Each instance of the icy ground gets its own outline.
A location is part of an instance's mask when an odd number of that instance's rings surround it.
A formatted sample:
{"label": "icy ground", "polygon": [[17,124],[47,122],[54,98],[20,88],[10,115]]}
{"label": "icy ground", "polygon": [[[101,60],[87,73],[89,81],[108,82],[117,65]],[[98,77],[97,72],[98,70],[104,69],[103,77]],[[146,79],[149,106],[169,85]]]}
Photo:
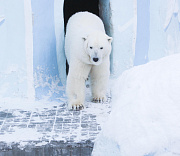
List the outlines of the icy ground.
{"label": "icy ground", "polygon": [[25,147],[26,145],[34,143],[38,146],[45,145],[53,141],[60,141],[77,143],[89,140],[93,142],[101,130],[101,126],[106,120],[109,114],[111,109],[110,102],[110,97],[106,103],[92,103],[90,100],[90,91],[91,90],[87,89],[87,95],[86,100],[85,109],[81,111],[71,111],[67,110],[66,99],[65,95],[58,101],[48,101],[44,100],[36,101],[29,101],[22,98],[20,99],[4,98],[0,97],[0,143],[3,142],[7,144],[11,145],[11,143],[18,143],[21,148]]}
{"label": "icy ground", "polygon": [[145,65],[135,67],[123,73],[122,76],[117,79],[113,88],[112,105],[112,110],[110,115],[95,143],[93,152],[93,156],[174,156],[180,155],[180,54],[176,54],[161,59],[157,61],[153,61]]}

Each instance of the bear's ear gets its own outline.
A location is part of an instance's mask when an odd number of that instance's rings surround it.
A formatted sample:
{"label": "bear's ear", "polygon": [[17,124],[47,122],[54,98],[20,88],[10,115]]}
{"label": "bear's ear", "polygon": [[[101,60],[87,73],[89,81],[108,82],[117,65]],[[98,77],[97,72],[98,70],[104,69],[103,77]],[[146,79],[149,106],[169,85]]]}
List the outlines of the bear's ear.
{"label": "bear's ear", "polygon": [[111,43],[113,39],[113,38],[108,36],[107,40],[108,38],[108,42],[110,42]]}
{"label": "bear's ear", "polygon": [[83,41],[86,41],[87,39],[87,37],[82,37]]}

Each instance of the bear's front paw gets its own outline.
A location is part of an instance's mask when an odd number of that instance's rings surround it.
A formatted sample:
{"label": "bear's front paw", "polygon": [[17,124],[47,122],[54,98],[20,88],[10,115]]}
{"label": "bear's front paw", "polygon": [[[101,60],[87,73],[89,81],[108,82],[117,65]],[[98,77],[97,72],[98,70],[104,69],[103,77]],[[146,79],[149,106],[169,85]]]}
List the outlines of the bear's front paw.
{"label": "bear's front paw", "polygon": [[84,105],[82,103],[78,102],[74,102],[76,101],[69,103],[68,106],[69,110],[80,110],[84,109]]}
{"label": "bear's front paw", "polygon": [[102,95],[98,96],[94,96],[93,98],[93,102],[97,103],[106,102],[107,99],[105,95]]}

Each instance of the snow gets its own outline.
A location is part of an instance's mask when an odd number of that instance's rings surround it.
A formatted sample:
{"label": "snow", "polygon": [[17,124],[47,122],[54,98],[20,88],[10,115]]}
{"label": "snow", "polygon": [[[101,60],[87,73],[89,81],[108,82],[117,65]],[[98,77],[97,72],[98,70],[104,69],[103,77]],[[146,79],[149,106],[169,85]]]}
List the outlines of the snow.
{"label": "snow", "polygon": [[180,54],[175,54],[170,56],[162,58],[157,61],[153,61],[145,65],[135,67],[123,73],[115,82],[113,87],[113,94],[112,111],[108,119],[103,128],[103,130],[96,141],[93,152],[93,156],[118,156],[133,156],[131,155],[140,156],[155,156],[180,155],[180,95],[179,97],[180,89]]}
{"label": "snow", "polygon": [[[0,107],[0,111],[7,110],[16,110],[16,109],[18,110],[33,111],[43,110],[45,108],[51,109],[54,107],[52,106],[57,106],[61,103],[57,102],[52,102],[45,100],[47,99],[43,100],[36,101],[25,98],[16,98],[6,97],[2,97],[0,96],[1,105]],[[65,103],[65,100],[63,99],[61,99],[62,101],[64,100]]]}
{"label": "snow", "polygon": [[[20,142],[25,140],[28,141],[26,140],[30,141],[39,140],[43,137],[43,134],[36,131],[35,129],[25,128],[24,129],[16,128],[14,133],[10,134],[6,133],[8,134],[5,133],[4,135],[1,135],[1,141],[9,143],[13,142],[17,141],[15,142]],[[32,137],[29,137],[30,136]]]}
{"label": "snow", "polygon": [[[57,100],[50,101],[48,96],[44,96],[43,99],[36,101],[25,98],[0,97],[0,106],[1,120],[0,131],[4,133],[0,135],[0,141],[6,143],[10,145],[14,142],[20,144],[22,148],[30,144],[32,140],[35,145],[37,141],[39,143],[35,146],[40,146],[48,143],[53,140],[58,141],[65,141],[63,142],[71,141],[72,137],[74,142],[81,142],[85,140],[90,140],[94,141],[95,138],[101,129],[101,127],[106,120],[111,110],[110,101],[110,97],[107,103],[91,103],[91,95],[90,88],[87,88],[86,97],[85,109],[78,112],[74,111],[69,111],[66,104],[67,100],[65,94]],[[61,118],[64,122],[67,118],[71,122],[65,123],[66,122],[61,123],[57,122],[57,118]],[[2,117],[3,112],[5,113],[12,114],[12,118],[10,117]],[[52,116],[50,115],[50,111],[55,111],[56,113]],[[84,128],[83,129],[82,125],[87,123],[88,127]],[[43,128],[49,125],[50,131]],[[48,123],[49,120],[53,120],[53,124]],[[28,112],[30,114],[29,116],[24,112]],[[94,129],[89,126],[96,126]],[[61,91],[62,89],[64,93],[64,89],[62,86]],[[41,117],[45,115],[47,117]],[[19,126],[23,124],[23,127]],[[72,127],[76,125],[78,127]],[[24,119],[27,120],[29,121],[24,121]],[[32,127],[28,125],[33,125]]]}

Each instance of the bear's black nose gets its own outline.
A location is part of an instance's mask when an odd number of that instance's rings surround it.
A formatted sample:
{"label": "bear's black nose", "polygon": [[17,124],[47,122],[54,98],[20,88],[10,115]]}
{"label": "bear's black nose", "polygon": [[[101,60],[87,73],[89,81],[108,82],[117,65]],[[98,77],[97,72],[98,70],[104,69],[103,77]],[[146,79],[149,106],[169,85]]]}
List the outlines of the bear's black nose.
{"label": "bear's black nose", "polygon": [[93,58],[93,61],[96,62],[100,59],[97,58]]}

